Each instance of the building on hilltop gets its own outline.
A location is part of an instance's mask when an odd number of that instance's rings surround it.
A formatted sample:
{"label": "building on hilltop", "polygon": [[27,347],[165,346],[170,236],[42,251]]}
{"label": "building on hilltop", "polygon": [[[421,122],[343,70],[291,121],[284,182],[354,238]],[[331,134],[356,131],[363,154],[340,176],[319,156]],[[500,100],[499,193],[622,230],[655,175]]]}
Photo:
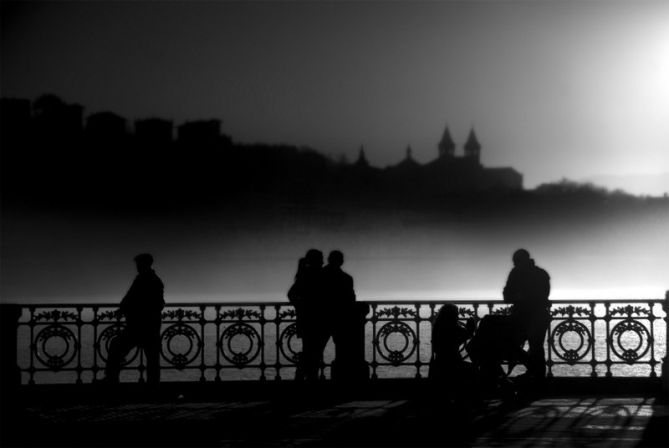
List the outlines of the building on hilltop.
{"label": "building on hilltop", "polygon": [[206,146],[218,143],[221,137],[221,121],[216,119],[212,119],[210,120],[203,120],[186,122],[178,127],[178,139],[179,143],[191,145],[202,145]]}
{"label": "building on hilltop", "polygon": [[467,141],[464,145],[464,159],[472,162],[480,166],[480,154],[481,146],[479,142],[473,129],[471,129]]}
{"label": "building on hilltop", "polygon": [[359,150],[359,154],[358,158],[355,163],[355,166],[358,167],[362,168],[366,168],[370,167],[369,161],[367,159],[365,153],[364,148],[361,144],[361,146]]}
{"label": "building on hilltop", "polygon": [[3,143],[14,142],[21,139],[28,139],[31,121],[31,103],[28,99],[8,98],[0,98],[0,134]]}
{"label": "building on hilltop", "polygon": [[385,172],[389,182],[397,187],[406,188],[410,186],[413,191],[421,191],[426,193],[437,194],[458,191],[505,190],[522,190],[522,175],[513,168],[487,168],[482,165],[480,159],[482,146],[478,140],[475,132],[472,128],[464,145],[462,155],[456,155],[456,145],[450,133],[447,126],[438,145],[438,157],[427,164],[420,164],[413,159],[411,147],[407,148],[406,157],[396,165],[386,168]]}
{"label": "building on hilltop", "polygon": [[455,152],[456,146],[450,134],[448,127],[446,127],[443,134],[442,138],[438,145],[438,153],[440,158],[446,158],[455,156]]}
{"label": "building on hilltop", "polygon": [[135,137],[138,142],[143,145],[158,146],[169,145],[173,140],[173,123],[170,121],[158,118],[149,118],[135,121]]}
{"label": "building on hilltop", "polygon": [[397,179],[401,179],[405,178],[409,180],[413,179],[415,177],[420,176],[423,166],[416,161],[413,157],[413,151],[410,145],[408,145],[405,152],[405,158],[397,164],[386,168],[385,172],[386,176],[391,176]]}
{"label": "building on hilltop", "polygon": [[107,143],[116,143],[122,140],[128,136],[126,119],[112,112],[98,112],[88,116],[86,123],[86,133],[88,138],[94,140]]}
{"label": "building on hilltop", "polygon": [[76,104],[67,104],[58,97],[51,94],[46,94],[37,98],[32,105],[32,127],[31,132],[37,139],[52,143],[54,139],[58,140],[75,138],[80,135],[82,131],[83,115],[83,106]]}

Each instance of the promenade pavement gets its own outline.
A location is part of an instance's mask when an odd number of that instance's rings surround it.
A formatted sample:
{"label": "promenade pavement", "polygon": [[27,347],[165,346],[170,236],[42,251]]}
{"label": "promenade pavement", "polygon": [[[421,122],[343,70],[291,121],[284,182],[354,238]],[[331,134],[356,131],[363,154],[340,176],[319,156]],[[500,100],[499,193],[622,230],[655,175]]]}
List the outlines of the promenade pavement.
{"label": "promenade pavement", "polygon": [[492,447],[669,447],[669,427],[666,401],[645,393],[592,393],[539,395],[532,397],[505,399],[498,397],[456,405],[440,399],[438,393],[429,394],[425,388],[420,395],[389,393],[385,400],[376,393],[359,399],[339,391],[295,388],[283,394],[271,394],[264,400],[259,393],[244,399],[231,392],[227,400],[219,393],[206,394],[206,387],[192,393],[172,390],[148,394],[123,391],[113,392],[90,388],[85,394],[63,395],[64,388],[57,393],[36,393],[15,407],[15,412],[2,418],[2,446],[71,446],[138,447],[143,446],[282,447],[349,446],[372,447],[432,447],[443,446]]}

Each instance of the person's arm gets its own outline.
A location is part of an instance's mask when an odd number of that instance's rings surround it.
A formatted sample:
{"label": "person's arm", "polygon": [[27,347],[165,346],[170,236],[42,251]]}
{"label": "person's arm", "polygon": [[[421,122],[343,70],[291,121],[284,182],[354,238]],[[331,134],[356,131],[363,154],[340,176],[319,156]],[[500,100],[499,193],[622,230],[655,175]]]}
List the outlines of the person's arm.
{"label": "person's arm", "polygon": [[137,285],[137,279],[135,279],[126,293],[122,299],[119,307],[119,311],[121,314],[126,316],[133,305],[134,300],[135,292],[137,288],[136,283]]}
{"label": "person's arm", "polygon": [[301,278],[303,277],[306,266],[306,262],[305,258],[300,258],[298,261],[298,267],[294,282],[290,288],[287,294],[288,299],[293,305],[297,304],[300,300],[302,295]]}
{"label": "person's arm", "polygon": [[162,281],[158,278],[156,278],[156,307],[158,312],[160,312],[164,309],[165,305],[164,294],[164,285]]}
{"label": "person's arm", "polygon": [[517,286],[516,272],[513,268],[508,277],[506,284],[503,290],[503,297],[505,302],[514,303],[516,302],[518,293]]}
{"label": "person's arm", "polygon": [[287,296],[289,300],[293,305],[297,304],[300,300],[301,296],[300,286],[298,281],[295,281],[288,291]]}
{"label": "person's arm", "polygon": [[353,278],[350,275],[348,278],[348,284],[347,288],[348,300],[351,302],[355,302],[356,298],[356,294],[355,294]]}
{"label": "person's arm", "polygon": [[548,273],[546,271],[545,274],[546,278],[545,285],[545,296],[547,300],[550,294],[551,287],[550,284],[550,277]]}
{"label": "person's arm", "polygon": [[471,317],[466,321],[465,328],[467,332],[467,338],[472,338],[477,328],[477,322],[475,318]]}
{"label": "person's arm", "polygon": [[459,322],[457,323],[456,334],[456,344],[458,348],[462,344],[468,339],[472,336],[471,335],[465,326]]}
{"label": "person's arm", "polygon": [[548,305],[551,286],[550,288],[550,277],[548,273],[544,270],[542,270],[543,278],[542,284],[541,285],[542,287],[541,296],[545,301],[547,305]]}

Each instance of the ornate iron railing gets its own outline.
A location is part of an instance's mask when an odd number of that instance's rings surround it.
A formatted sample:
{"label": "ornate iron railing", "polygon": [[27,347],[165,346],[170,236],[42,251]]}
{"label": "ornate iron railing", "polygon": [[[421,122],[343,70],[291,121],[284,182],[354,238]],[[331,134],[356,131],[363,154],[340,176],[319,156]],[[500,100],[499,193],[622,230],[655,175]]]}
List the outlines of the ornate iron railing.
{"label": "ornate iron railing", "polygon": [[[287,302],[265,303],[170,303],[163,312],[161,365],[163,381],[273,380],[293,378],[302,344],[296,333],[295,310]],[[662,359],[666,354],[667,331],[663,299],[631,301],[552,301],[551,321],[546,340],[547,367],[550,376],[659,376]],[[102,376],[110,341],[126,326],[117,312],[117,305],[103,304],[22,305],[17,322],[17,361],[23,384],[72,382],[87,383]],[[458,306],[461,319],[480,319],[487,314],[507,314],[508,305],[500,301],[455,301],[372,301],[365,323],[365,354],[372,378],[397,377],[423,377],[427,375],[432,352],[430,338],[433,320],[443,303],[452,303]],[[122,381],[144,381],[145,361],[141,350],[135,349],[125,358]],[[329,377],[333,351],[329,344],[324,357],[323,376]]]}

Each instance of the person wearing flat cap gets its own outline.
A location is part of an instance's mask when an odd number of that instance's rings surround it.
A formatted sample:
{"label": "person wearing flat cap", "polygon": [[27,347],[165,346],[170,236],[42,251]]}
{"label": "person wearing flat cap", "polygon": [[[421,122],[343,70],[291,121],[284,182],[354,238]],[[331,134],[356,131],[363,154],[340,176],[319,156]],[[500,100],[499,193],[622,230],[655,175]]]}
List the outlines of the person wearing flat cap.
{"label": "person wearing flat cap", "polygon": [[121,301],[119,311],[125,317],[126,325],[122,332],[111,341],[108,352],[108,359],[105,370],[105,381],[113,383],[118,382],[123,358],[135,347],[143,349],[145,354],[147,366],[147,383],[156,384],[160,382],[161,316],[165,305],[164,296],[164,284],[152,268],[153,262],[153,255],[146,253],[138,254],[134,259],[138,273],[128,291]]}

